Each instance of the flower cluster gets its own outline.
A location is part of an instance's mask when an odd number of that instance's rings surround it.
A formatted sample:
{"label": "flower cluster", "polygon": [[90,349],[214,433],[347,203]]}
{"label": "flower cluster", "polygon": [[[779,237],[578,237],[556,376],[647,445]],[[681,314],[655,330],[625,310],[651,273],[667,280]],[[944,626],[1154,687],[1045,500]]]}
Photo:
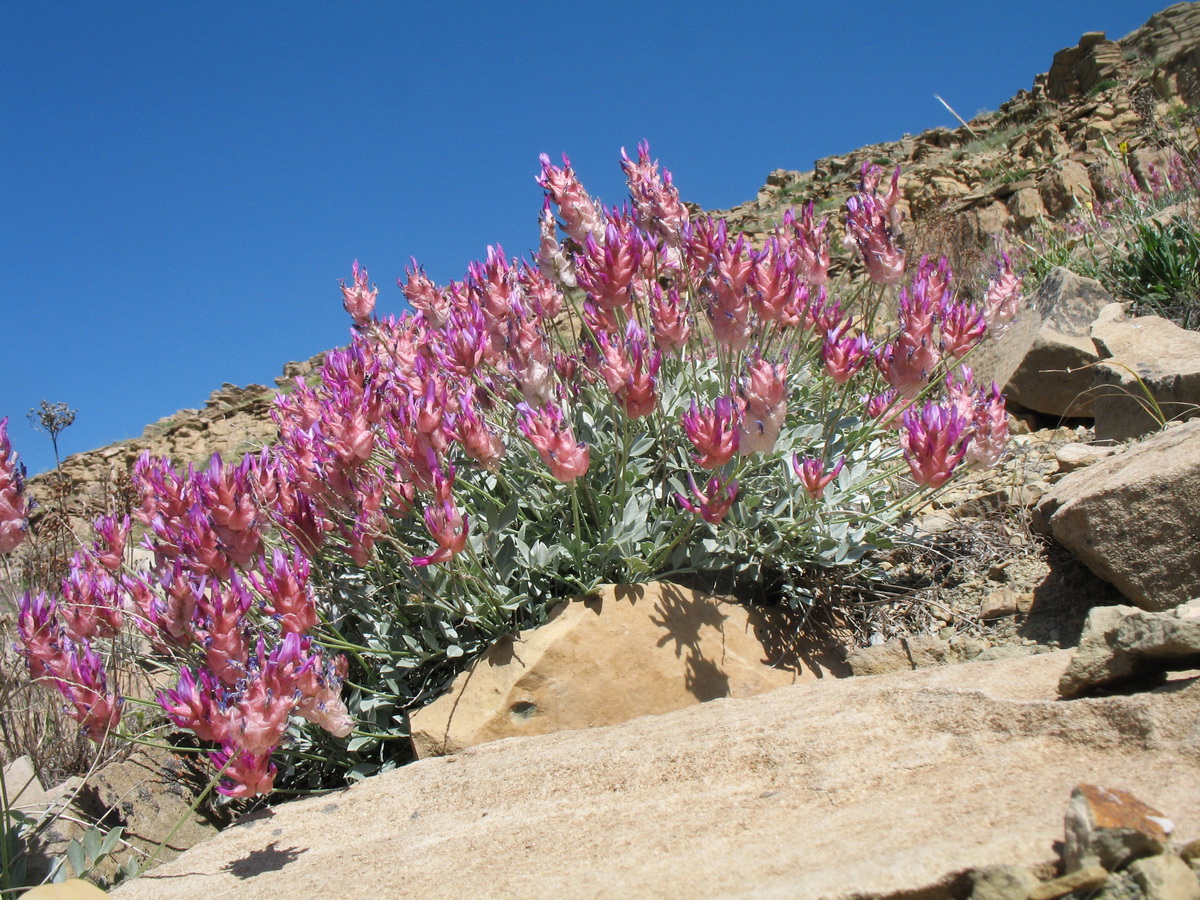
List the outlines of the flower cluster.
{"label": "flower cluster", "polygon": [[[289,726],[299,717],[343,738],[365,717],[404,719],[400,707],[420,702],[440,681],[439,663],[537,616],[553,601],[605,581],[645,579],[691,567],[835,564],[857,557],[895,508],[886,475],[907,467],[919,489],[939,488],[964,464],[992,465],[1003,452],[1007,422],[998,390],[976,388],[968,369],[943,379],[1014,305],[1020,282],[1003,281],[980,307],[955,295],[946,262],[921,259],[909,277],[897,230],[898,171],[881,197],[878,168],[864,167],[861,189],[846,205],[846,240],[861,255],[878,295],[843,306],[829,277],[831,224],[808,209],[788,214],[760,247],[713,218],[691,216],[644,142],[633,161],[622,151],[630,201],[608,209],[587,194],[566,158],[561,169],[543,155],[538,182],[546,192],[535,263],[510,258],[495,246],[457,282],[435,285],[414,260],[400,286],[412,309],[396,319],[375,314],[376,291],[356,261],[341,299],[354,324],[349,345],[328,353],[315,384],[299,378],[272,409],[279,440],[259,454],[180,473],[164,460],[142,457],[132,474],[142,502],[132,519],[101,519],[94,543],[76,556],[58,599],[27,595],[21,607],[22,649],[33,677],[53,681],[73,705],[87,734],[99,736],[120,718],[120,701],[107,686],[93,643],[114,639],[128,620],[161,652],[182,661],[177,685],[158,696],[168,719],[214,745],[224,794],[247,796],[270,791]],[[351,665],[331,649],[350,649],[369,683],[349,709],[341,693]],[[155,562],[149,569],[133,569],[127,547],[138,529]],[[896,328],[882,343],[864,309],[892,309]],[[5,495],[6,444],[0,444],[0,502]]]}
{"label": "flower cluster", "polygon": [[0,418],[0,553],[10,553],[22,543],[27,529],[27,507],[24,489],[24,469],[11,447],[7,432],[8,418]]}

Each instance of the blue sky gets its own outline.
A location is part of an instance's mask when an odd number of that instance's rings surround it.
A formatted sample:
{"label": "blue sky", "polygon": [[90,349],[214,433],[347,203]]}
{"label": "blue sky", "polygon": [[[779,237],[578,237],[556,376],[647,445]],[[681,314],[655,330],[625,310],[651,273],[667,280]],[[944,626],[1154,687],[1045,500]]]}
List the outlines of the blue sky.
{"label": "blue sky", "polygon": [[146,424],[186,407],[199,407],[221,382],[270,384],[284,364],[346,341],[348,329],[337,284],[358,257],[380,287],[380,312],[403,310],[396,278],[414,255],[438,283],[457,277],[494,242],[514,256],[537,246],[538,154],[568,152],[586,187],[612,205],[623,198],[619,151],[646,138],[688,201],[721,209],[752,198],[773,168],[808,170],[816,158],[954,122],[932,96],[938,92],[966,116],[997,106],[1049,67],[1053,53],[1092,29],[1118,38],[1142,24],[1165,0],[758,2],[435,3],[395,2],[0,1],[0,264],[3,268],[0,412],[32,473],[54,465],[49,440],[29,427],[24,414],[41,399],[67,402],[79,416],[60,441],[65,455],[138,435]]}

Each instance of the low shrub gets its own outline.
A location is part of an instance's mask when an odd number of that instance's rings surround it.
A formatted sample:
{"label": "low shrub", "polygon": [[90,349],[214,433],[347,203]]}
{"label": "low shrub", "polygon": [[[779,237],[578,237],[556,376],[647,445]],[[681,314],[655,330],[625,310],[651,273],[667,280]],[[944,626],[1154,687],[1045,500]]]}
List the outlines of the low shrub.
{"label": "low shrub", "polygon": [[[356,262],[342,301],[355,323],[350,345],[328,353],[315,384],[300,379],[274,406],[278,443],[233,465],[215,456],[207,467],[177,471],[167,460],[142,457],[131,474],[141,502],[132,516],[102,516],[56,593],[29,592],[20,604],[19,631],[30,676],[60,693],[85,734],[95,739],[128,727],[128,708],[111,674],[121,664],[177,671],[177,682],[155,698],[170,724],[208,743],[224,796],[322,788],[408,759],[406,711],[430,699],[487,644],[511,630],[542,621],[550,605],[606,582],[678,578],[720,570],[761,585],[801,612],[815,603],[806,572],[861,565],[915,498],[940,488],[966,467],[994,465],[1008,438],[1003,400],[994,385],[976,385],[964,362],[989,326],[999,331],[1016,310],[1021,282],[1005,262],[979,304],[956,295],[946,261],[909,264],[896,238],[897,170],[885,192],[878,167],[864,165],[859,192],[846,203],[845,239],[860,256],[870,280],[830,283],[830,221],[790,211],[761,248],[716,220],[691,217],[643,144],[635,161],[623,156],[631,200],[607,209],[586,193],[566,159],[560,168],[543,156],[539,181],[546,192],[536,266],[493,248],[460,281],[437,287],[414,262],[402,286],[412,310],[397,318],[374,315],[377,292]],[[19,482],[0,480],[0,534],[18,535],[23,517]],[[150,568],[131,565],[136,531],[155,556]]]}

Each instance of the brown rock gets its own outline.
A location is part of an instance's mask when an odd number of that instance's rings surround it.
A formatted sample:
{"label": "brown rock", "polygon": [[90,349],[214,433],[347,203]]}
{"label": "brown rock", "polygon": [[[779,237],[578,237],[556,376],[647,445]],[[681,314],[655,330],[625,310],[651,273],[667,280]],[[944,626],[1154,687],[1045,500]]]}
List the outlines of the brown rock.
{"label": "brown rock", "polygon": [[1071,443],[1058,448],[1054,454],[1059,466],[1059,471],[1065,474],[1091,465],[1111,455],[1114,449],[1110,446],[1103,446],[1075,443]]}
{"label": "brown rock", "polygon": [[988,642],[965,636],[956,636],[948,640],[944,640],[934,635],[914,635],[863,648],[854,648],[847,653],[847,663],[855,676],[868,676],[931,667],[952,665],[974,659],[989,648]]}
{"label": "brown rock", "polygon": [[1169,609],[1200,595],[1200,544],[1195,537],[1200,515],[1200,422],[1189,422],[1155,435],[1088,468],[1071,473],[1059,481],[1034,509],[1033,525],[1052,536],[1099,576],[1115,585],[1133,604],[1148,610]]}
{"label": "brown rock", "polygon": [[1030,187],[1016,191],[1008,200],[1007,207],[1012,217],[1013,223],[1018,230],[1026,228],[1046,217],[1046,210],[1040,194],[1036,188]]}
{"label": "brown rock", "polygon": [[1063,848],[1063,865],[1070,872],[1097,865],[1111,871],[1123,867],[1132,860],[1163,852],[1174,824],[1162,814],[1126,791],[1089,784],[1079,784],[1072,793],[1065,818],[1066,836]]}
{"label": "brown rock", "polygon": [[980,604],[980,618],[984,620],[991,620],[1011,616],[1017,613],[1020,594],[1010,588],[1001,588],[987,595]]}
{"label": "brown rock", "polygon": [[1077,696],[1095,687],[1107,687],[1165,672],[1200,668],[1200,620],[1171,613],[1153,613],[1124,606],[1096,608],[1090,611],[1076,654],[1060,682],[1060,694],[1065,697]]}
{"label": "brown rock", "polygon": [[1147,900],[1200,900],[1200,881],[1189,865],[1177,856],[1165,854],[1138,860],[1129,867],[1134,881],[1142,890]]}
{"label": "brown rock", "polygon": [[1038,880],[1027,867],[1012,865],[998,865],[985,868],[971,873],[971,891],[968,900],[1026,900],[1038,885]]}
{"label": "brown rock", "polygon": [[1085,166],[1073,159],[1065,159],[1055,164],[1039,179],[1038,186],[1045,210],[1052,218],[1060,218],[1075,211],[1094,198],[1089,173]]}
{"label": "brown rock", "polygon": [[535,896],[562,898],[748,895],[806,900],[896,896],[953,897],[960,873],[998,864],[1042,869],[1055,864],[1054,843],[1062,839],[1063,813],[1053,798],[1066,796],[1083,773],[1099,784],[1117,784],[1152,803],[1171,803],[1182,839],[1200,836],[1200,754],[1192,730],[1200,713],[1200,687],[1062,703],[1054,690],[1068,654],[1049,655],[791,686],[744,700],[721,700],[617,725],[485,744],[452,757],[423,760],[344,790],[267,809],[113,892],[126,900],[146,898],[413,897]]}
{"label": "brown rock", "polygon": [[1044,321],[1005,388],[1006,394],[1022,407],[1055,416],[1087,416],[1092,414],[1091,390],[1095,376],[1089,367],[1099,359],[1091,334],[1092,325],[1100,312],[1114,300],[1098,281],[1078,275],[1063,267],[1056,267],[1047,274],[1031,302],[1034,307],[1044,311]]}
{"label": "brown rock", "polygon": [[1102,866],[1090,866],[1039,885],[1030,892],[1028,900],[1053,900],[1075,891],[1092,891],[1108,882],[1109,874]]}
{"label": "brown rock", "polygon": [[445,754],[501,738],[615,724],[641,715],[658,714],[717,698],[751,696],[787,684],[849,674],[837,651],[809,642],[785,650],[784,623],[766,611],[710,597],[669,583],[606,587],[591,597],[559,606],[545,625],[500,641],[454,681],[448,693],[411,716],[412,743],[418,758]]}
{"label": "brown rock", "polygon": [[1097,440],[1123,440],[1154,432],[1161,428],[1160,415],[1168,420],[1190,418],[1200,411],[1200,333],[1184,330],[1165,318],[1154,316],[1137,317],[1131,320],[1117,319],[1113,310],[1092,327],[1092,338],[1102,360],[1094,369],[1094,411]]}

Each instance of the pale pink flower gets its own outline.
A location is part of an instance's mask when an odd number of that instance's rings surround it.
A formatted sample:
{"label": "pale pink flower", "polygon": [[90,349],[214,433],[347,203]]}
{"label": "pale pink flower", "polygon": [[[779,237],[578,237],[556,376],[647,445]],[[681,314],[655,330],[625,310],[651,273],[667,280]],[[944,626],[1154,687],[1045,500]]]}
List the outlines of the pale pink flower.
{"label": "pale pink flower", "polygon": [[984,302],[983,314],[993,337],[999,337],[1008,330],[1020,306],[1022,298],[1021,290],[1023,277],[1014,272],[1011,259],[1007,253],[1001,253],[1001,260],[997,262],[997,273],[990,279]]}
{"label": "pale pink flower", "polygon": [[365,325],[373,312],[378,292],[377,288],[368,288],[368,274],[365,267],[361,269],[356,259],[352,266],[353,278],[353,286],[348,287],[343,280],[341,284],[344,308],[352,317],[356,325]]}
{"label": "pale pink flower", "polygon": [[739,405],[742,413],[738,428],[738,452],[743,455],[772,452],[786,418],[787,408],[787,370],[784,364],[771,364],[758,355],[748,363],[748,373],[739,390]]}
{"label": "pale pink flower", "polygon": [[589,451],[586,444],[576,440],[558,405],[549,404],[536,410],[523,403],[518,405],[518,424],[521,430],[534,446],[554,477],[561,482],[569,482],[586,473],[590,463]]}
{"label": "pale pink flower", "polygon": [[27,528],[27,506],[24,494],[24,481],[23,468],[11,447],[7,432],[8,417],[0,419],[0,553],[9,553],[16,549],[24,540]]}
{"label": "pale pink flower", "polygon": [[558,207],[567,233],[577,245],[582,246],[589,235],[598,240],[603,239],[605,228],[605,217],[598,204],[591,199],[578,180],[570,164],[569,157],[564,153],[562,157],[565,168],[560,169],[551,165],[548,155],[542,153],[539,157],[542,167],[542,173],[537,180]]}
{"label": "pale pink flower", "polygon": [[684,414],[682,422],[686,435],[698,452],[693,458],[696,464],[706,469],[717,468],[729,461],[738,450],[737,408],[731,398],[721,397],[710,407],[698,408],[693,399],[689,412]]}

